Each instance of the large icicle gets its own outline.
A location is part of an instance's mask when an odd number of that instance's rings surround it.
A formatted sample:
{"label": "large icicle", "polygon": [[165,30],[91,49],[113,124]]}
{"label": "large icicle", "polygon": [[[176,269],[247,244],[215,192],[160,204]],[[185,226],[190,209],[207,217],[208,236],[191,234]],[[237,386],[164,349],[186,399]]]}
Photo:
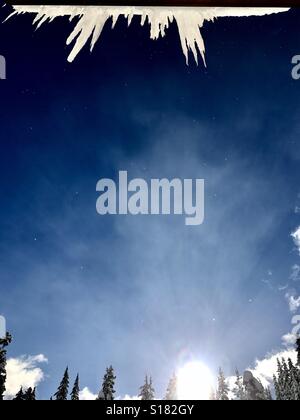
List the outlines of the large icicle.
{"label": "large icicle", "polygon": [[166,30],[174,20],[177,22],[181,45],[187,64],[189,59],[189,52],[192,52],[196,62],[198,63],[198,53],[200,52],[202,58],[205,63],[205,46],[201,33],[201,29],[205,21],[211,21],[219,17],[226,17],[233,16],[237,17],[248,16],[259,16],[287,11],[289,8],[226,8],[222,7],[200,8],[182,8],[154,7],[116,7],[94,6],[85,7],[67,6],[15,6],[14,11],[9,17],[18,14],[31,13],[36,15],[33,22],[38,28],[44,23],[53,21],[56,17],[69,16],[71,22],[75,18],[79,18],[72,32],[67,40],[67,45],[75,42],[72,50],[68,58],[69,63],[73,61],[91,37],[90,49],[93,50],[95,44],[99,38],[106,22],[111,18],[113,28],[120,16],[125,16],[128,20],[128,26],[131,23],[133,16],[140,16],[142,26],[147,21],[150,25],[150,35],[151,39],[156,39],[165,36]]}

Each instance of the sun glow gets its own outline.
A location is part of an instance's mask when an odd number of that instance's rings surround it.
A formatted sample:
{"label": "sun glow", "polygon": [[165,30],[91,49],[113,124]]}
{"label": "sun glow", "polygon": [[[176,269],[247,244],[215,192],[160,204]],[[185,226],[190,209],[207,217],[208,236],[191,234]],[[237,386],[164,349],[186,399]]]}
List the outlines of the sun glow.
{"label": "sun glow", "polygon": [[213,389],[214,380],[212,374],[207,366],[201,362],[197,361],[193,361],[188,363],[181,368],[177,373],[177,386],[178,398],[181,400],[207,400],[209,399]]}

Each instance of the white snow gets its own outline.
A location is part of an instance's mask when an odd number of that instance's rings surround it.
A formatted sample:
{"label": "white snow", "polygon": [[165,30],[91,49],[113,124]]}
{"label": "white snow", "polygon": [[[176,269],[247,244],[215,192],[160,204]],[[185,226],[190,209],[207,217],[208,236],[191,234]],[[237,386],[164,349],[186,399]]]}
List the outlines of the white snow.
{"label": "white snow", "polygon": [[240,8],[210,7],[188,8],[180,7],[176,8],[160,7],[117,7],[95,6],[84,7],[68,6],[14,6],[14,11],[9,17],[18,14],[31,13],[36,15],[33,22],[38,28],[44,23],[53,21],[56,17],[69,16],[70,21],[76,18],[79,18],[67,41],[67,45],[75,43],[67,61],[72,62],[81,50],[90,39],[90,50],[92,51],[96,43],[100,36],[105,24],[108,20],[112,19],[112,27],[114,27],[117,21],[120,16],[126,16],[129,26],[134,16],[141,16],[141,26],[148,22],[150,25],[150,35],[151,39],[156,39],[165,36],[167,30],[169,26],[173,21],[177,22],[181,45],[187,64],[189,60],[189,52],[192,52],[195,60],[198,64],[198,56],[199,52],[205,64],[205,47],[203,38],[201,33],[201,29],[205,21],[212,21],[219,17],[225,17],[260,16],[283,12],[289,10],[288,8]]}

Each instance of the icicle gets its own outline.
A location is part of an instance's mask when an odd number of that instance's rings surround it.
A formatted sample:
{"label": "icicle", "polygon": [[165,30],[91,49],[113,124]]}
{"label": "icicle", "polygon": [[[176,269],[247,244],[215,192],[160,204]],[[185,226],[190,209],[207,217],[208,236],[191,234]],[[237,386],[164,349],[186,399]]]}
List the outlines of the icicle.
{"label": "icicle", "polygon": [[65,6],[15,6],[13,11],[9,18],[18,14],[31,13],[36,15],[33,22],[38,30],[42,25],[53,20],[58,17],[65,16],[69,16],[70,21],[77,17],[79,19],[67,40],[67,45],[75,43],[67,61],[72,62],[91,37],[90,49],[92,51],[97,41],[100,37],[105,23],[112,18],[112,28],[114,28],[120,16],[124,16],[128,21],[129,26],[134,16],[140,16],[142,25],[149,21],[150,29],[150,37],[155,40],[166,35],[166,31],[171,23],[175,20],[177,23],[182,50],[188,65],[190,51],[198,65],[199,52],[205,65],[205,44],[201,33],[201,29],[205,21],[212,21],[219,17],[226,17],[233,16],[238,17],[255,15],[260,16],[268,14],[284,12],[290,9],[286,8],[236,8],[214,7],[186,8],[180,7],[176,8],[160,7],[116,7],[94,6],[87,7]]}

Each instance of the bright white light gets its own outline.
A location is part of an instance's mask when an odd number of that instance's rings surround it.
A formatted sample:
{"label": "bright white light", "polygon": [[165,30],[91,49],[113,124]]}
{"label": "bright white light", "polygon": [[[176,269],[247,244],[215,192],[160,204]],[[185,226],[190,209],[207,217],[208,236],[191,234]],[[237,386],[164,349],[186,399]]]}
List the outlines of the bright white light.
{"label": "bright white light", "polygon": [[177,388],[178,396],[179,400],[209,400],[211,393],[213,389],[213,385],[214,381],[213,376],[208,367],[202,363],[198,361],[195,361],[188,363],[179,370],[177,374]]}

